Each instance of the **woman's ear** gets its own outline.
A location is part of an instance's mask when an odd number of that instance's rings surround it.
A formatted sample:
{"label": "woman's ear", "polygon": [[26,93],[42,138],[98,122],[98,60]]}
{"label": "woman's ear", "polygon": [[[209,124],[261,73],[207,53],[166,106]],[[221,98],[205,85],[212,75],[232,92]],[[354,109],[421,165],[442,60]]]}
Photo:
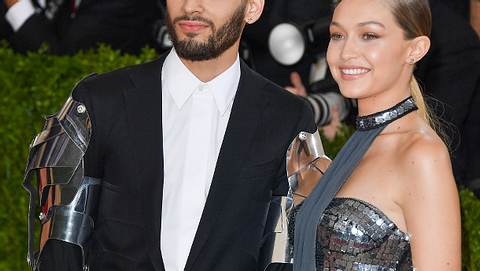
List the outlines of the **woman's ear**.
{"label": "woman's ear", "polygon": [[407,56],[406,62],[410,64],[414,64],[423,58],[428,52],[430,48],[431,43],[429,38],[426,36],[420,36],[410,41],[409,52]]}

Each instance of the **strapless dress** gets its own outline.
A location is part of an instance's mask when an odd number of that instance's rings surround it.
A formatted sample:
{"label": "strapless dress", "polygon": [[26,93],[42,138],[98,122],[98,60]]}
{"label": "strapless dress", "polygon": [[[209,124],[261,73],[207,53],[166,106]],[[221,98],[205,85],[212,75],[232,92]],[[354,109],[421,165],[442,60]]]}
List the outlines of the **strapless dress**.
{"label": "strapless dress", "polygon": [[[351,271],[408,271],[413,270],[409,235],[400,230],[383,212],[374,206],[364,201],[351,198],[334,198],[324,212],[317,226],[316,259],[316,271]],[[300,203],[291,213],[289,227],[290,242],[293,242],[295,216],[302,205]],[[293,243],[289,246],[294,248]]]}

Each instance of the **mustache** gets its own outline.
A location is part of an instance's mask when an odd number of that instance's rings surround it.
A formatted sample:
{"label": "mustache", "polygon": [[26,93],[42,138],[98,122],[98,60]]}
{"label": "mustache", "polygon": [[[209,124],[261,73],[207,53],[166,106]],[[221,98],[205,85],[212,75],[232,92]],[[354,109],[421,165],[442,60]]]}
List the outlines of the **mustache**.
{"label": "mustache", "polygon": [[184,15],[182,16],[177,17],[173,20],[173,24],[175,24],[180,21],[184,20],[191,21],[195,21],[202,22],[207,24],[212,28],[214,28],[214,23],[206,18],[199,16],[194,16]]}

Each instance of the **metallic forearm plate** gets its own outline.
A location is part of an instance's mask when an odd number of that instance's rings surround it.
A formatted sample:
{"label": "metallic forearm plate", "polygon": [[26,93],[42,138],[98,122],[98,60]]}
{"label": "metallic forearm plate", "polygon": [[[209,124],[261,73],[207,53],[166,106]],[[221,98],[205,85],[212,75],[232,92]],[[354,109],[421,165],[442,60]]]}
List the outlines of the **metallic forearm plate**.
{"label": "metallic forearm plate", "polygon": [[270,232],[261,254],[262,270],[270,270],[271,264],[288,264],[293,263],[293,231],[288,231],[295,225],[289,225],[289,218],[294,207],[301,203],[310,193],[314,188],[332,161],[325,154],[319,133],[317,130],[314,134],[302,132],[294,139],[289,148],[286,155],[289,190],[287,196],[279,197],[274,198],[271,203],[267,221],[267,232]]}
{"label": "metallic forearm plate", "polygon": [[85,255],[84,246],[94,227],[93,219],[101,181],[84,175],[84,163],[83,159],[88,147],[91,135],[91,122],[85,105],[74,100],[70,97],[58,113],[47,118],[43,129],[35,138],[31,144],[23,185],[30,195],[28,227],[29,240],[28,245],[28,262],[33,270],[38,270],[40,256],[47,241],[53,239],[77,245],[82,249],[83,259],[85,266]]}

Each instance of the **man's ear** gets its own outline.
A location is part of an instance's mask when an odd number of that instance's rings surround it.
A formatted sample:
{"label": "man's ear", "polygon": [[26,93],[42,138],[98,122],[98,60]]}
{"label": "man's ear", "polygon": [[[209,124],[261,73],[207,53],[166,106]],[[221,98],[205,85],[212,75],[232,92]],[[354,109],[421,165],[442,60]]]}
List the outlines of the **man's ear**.
{"label": "man's ear", "polygon": [[263,12],[265,0],[243,0],[247,2],[246,10],[245,15],[245,20],[247,24],[252,24],[258,20]]}
{"label": "man's ear", "polygon": [[426,36],[420,36],[410,41],[409,52],[407,57],[406,62],[410,64],[413,64],[417,62],[423,58],[428,52],[430,48],[431,43],[429,38]]}

